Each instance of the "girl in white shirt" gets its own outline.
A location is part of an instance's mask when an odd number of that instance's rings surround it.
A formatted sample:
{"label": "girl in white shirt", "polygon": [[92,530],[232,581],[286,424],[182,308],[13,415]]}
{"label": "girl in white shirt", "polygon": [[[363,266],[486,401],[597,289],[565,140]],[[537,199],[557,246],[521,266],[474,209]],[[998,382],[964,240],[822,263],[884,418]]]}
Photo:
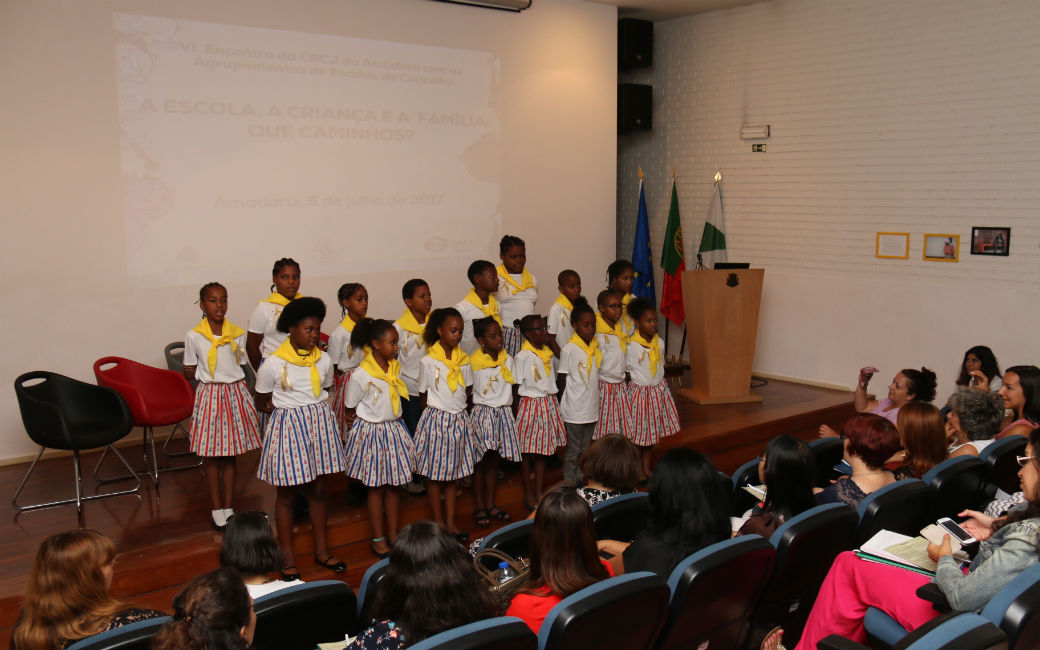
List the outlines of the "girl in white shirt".
{"label": "girl in white shirt", "polygon": [[643,473],[647,477],[651,475],[650,462],[652,448],[661,438],[677,433],[680,428],[675,402],[664,379],[664,366],[660,339],[657,334],[657,313],[647,299],[638,298],[631,300],[627,311],[637,330],[627,344],[626,359],[631,381],[629,386],[632,414],[632,441],[640,447]]}
{"label": "girl in white shirt", "polygon": [[501,521],[511,521],[511,515],[498,507],[494,501],[499,457],[518,463],[522,458],[512,410],[512,388],[515,383],[513,360],[503,348],[503,334],[501,326],[490,316],[473,321],[474,333],[480,347],[471,358],[473,377],[473,404],[470,416],[473,435],[474,458],[480,459],[476,465],[473,484],[475,500],[474,520],[478,526],[489,527],[491,518]]}
{"label": "girl in white shirt", "polygon": [[199,303],[203,314],[202,322],[184,336],[184,376],[198,381],[190,429],[191,451],[203,458],[203,470],[207,478],[211,501],[213,526],[219,530],[224,528],[228,517],[233,514],[232,499],[235,484],[236,456],[258,447],[260,443],[257,413],[245,381],[245,375],[241,365],[245,359],[245,332],[225,318],[228,302],[227,291],[220,283],[212,282],[201,287]]}
{"label": "girl in white shirt", "polygon": [[345,396],[350,375],[361,363],[365,356],[364,347],[352,340],[352,333],[356,325],[367,313],[369,298],[366,288],[361,283],[345,283],[339,288],[337,298],[342,310],[342,320],[330,335],[327,353],[335,369],[335,387],[332,407],[341,433],[345,435],[352,423],[352,416],[348,416],[345,405]]}
{"label": "girl in white shirt", "polygon": [[411,279],[405,283],[402,289],[402,297],[406,307],[402,315],[394,324],[398,334],[398,360],[401,365],[401,376],[409,390],[409,396],[402,405],[403,420],[410,432],[414,435],[422,409],[418,380],[421,359],[426,356],[427,349],[423,337],[423,332],[432,307],[432,297],[428,283],[421,279]]}
{"label": "girl in white shirt", "polygon": [[300,284],[301,272],[299,264],[291,258],[282,258],[273,263],[271,293],[267,298],[258,303],[249,320],[246,344],[247,357],[254,371],[258,370],[262,361],[275,351],[285,339],[286,335],[277,329],[278,318],[284,308],[292,300],[299,296],[298,292]]}
{"label": "girl in white shirt", "polygon": [[257,476],[277,488],[275,511],[279,543],[285,555],[287,567],[281,572],[285,580],[298,579],[292,545],[293,531],[293,507],[298,487],[302,487],[307,499],[312,527],[316,563],[337,573],[345,572],[346,564],[330,555],[327,544],[327,528],[325,475],[344,471],[346,467],[344,451],[335,419],[327,401],[327,389],[333,382],[331,361],[318,347],[321,323],[326,313],[324,302],[317,298],[297,298],[288,304],[278,317],[277,328],[288,336],[261,366],[256,378],[257,406],[259,411],[271,413],[267,423]]}
{"label": "girl in white shirt", "polygon": [[[549,336],[546,321],[542,316],[531,314],[513,324],[524,334],[525,341],[514,360],[514,376],[520,397],[516,421],[517,430],[523,456],[522,475],[525,491],[524,503],[528,510],[533,511],[542,495],[547,457],[555,453],[558,448],[566,444],[566,435],[556,395],[558,388],[556,380],[556,359],[548,344]],[[534,482],[530,477],[533,465]]]}
{"label": "girl in white shirt", "polygon": [[[401,375],[401,367],[397,359],[399,347],[397,331],[389,321],[362,318],[353,329],[352,343],[366,350],[364,360],[352,373],[345,392],[345,407],[356,417],[348,436],[345,450],[348,476],[358,480],[368,487],[367,503],[373,536],[370,548],[377,557],[386,557],[397,538],[400,488],[411,479],[416,460],[411,436],[402,419],[403,405],[410,395]],[[387,527],[382,526],[385,511]]]}
{"label": "girl in white shirt", "polygon": [[500,258],[502,262],[496,269],[500,281],[496,297],[500,306],[505,350],[510,356],[514,356],[519,352],[523,342],[523,336],[519,330],[511,326],[514,321],[534,313],[534,307],[538,297],[537,283],[534,277],[526,268],[526,246],[523,240],[515,236],[507,235],[500,240]]}
{"label": "girl in white shirt", "polygon": [[472,324],[473,320],[489,316],[495,318],[496,322],[502,323],[500,307],[495,295],[499,289],[500,283],[496,268],[489,260],[476,260],[467,268],[467,276],[473,286],[467,294],[455,307],[464,322],[464,329],[460,343],[463,353],[470,354],[474,353],[478,346],[473,335]]}
{"label": "girl in white shirt", "polygon": [[581,296],[581,279],[577,272],[569,269],[560,272],[558,276],[558,286],[559,294],[554,302],[550,307],[547,319],[548,332],[552,335],[549,341],[549,345],[558,359],[560,351],[569,340],[573,332],[571,325],[571,314],[573,307],[572,301]]}
{"label": "girl in white shirt", "polygon": [[632,291],[635,280],[635,269],[630,261],[622,259],[618,259],[609,265],[607,271],[607,288],[617,290],[622,296],[622,305],[623,309],[621,317],[622,328],[627,335],[631,336],[635,331],[635,326],[627,311],[629,303],[635,297]]}
{"label": "girl in white shirt", "polygon": [[599,293],[597,300],[599,312],[596,316],[596,336],[602,356],[602,363],[599,369],[600,415],[593,438],[598,439],[611,434],[617,434],[631,439],[631,411],[626,380],[626,352],[629,338],[621,327],[620,319],[622,312],[622,295],[617,290],[607,289]]}
{"label": "girl in white shirt", "polygon": [[463,330],[463,318],[455,308],[433,310],[427,321],[423,336],[429,351],[420,363],[419,390],[426,394],[426,407],[419,421],[415,437],[416,473],[428,479],[427,492],[434,521],[443,526],[462,542],[468,539],[468,534],[457,527],[455,521],[457,480],[473,474],[474,462],[469,418],[467,412],[467,387],[472,385],[472,370],[469,356],[459,348]]}
{"label": "girl in white shirt", "polygon": [[557,382],[561,384],[560,409],[567,436],[567,440],[563,468],[564,481],[574,487],[579,487],[583,484],[577,460],[590,444],[599,419],[599,368],[602,362],[602,355],[596,337],[596,315],[583,296],[573,301],[572,320],[573,335],[561,351],[558,373],[562,378]]}

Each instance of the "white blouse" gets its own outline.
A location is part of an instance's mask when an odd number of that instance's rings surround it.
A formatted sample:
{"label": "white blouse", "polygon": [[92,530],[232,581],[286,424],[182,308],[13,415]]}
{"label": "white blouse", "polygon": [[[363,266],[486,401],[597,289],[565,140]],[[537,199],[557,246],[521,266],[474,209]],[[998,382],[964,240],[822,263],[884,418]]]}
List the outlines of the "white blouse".
{"label": "white blouse", "polygon": [[237,347],[237,352],[232,351],[232,344],[225,344],[217,347],[217,359],[215,376],[210,373],[208,361],[208,355],[212,345],[206,337],[192,329],[185,335],[183,362],[185,366],[196,366],[195,375],[196,380],[203,383],[232,383],[246,378],[241,364],[246,362],[245,341],[245,333],[235,339],[234,343]]}

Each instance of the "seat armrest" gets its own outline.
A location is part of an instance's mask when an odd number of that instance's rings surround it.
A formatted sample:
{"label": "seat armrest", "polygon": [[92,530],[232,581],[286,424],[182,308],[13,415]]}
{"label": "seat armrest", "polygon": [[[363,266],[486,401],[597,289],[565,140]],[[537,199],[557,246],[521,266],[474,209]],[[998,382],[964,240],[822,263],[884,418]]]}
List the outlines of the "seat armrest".
{"label": "seat armrest", "polygon": [[820,640],[817,646],[818,650],[869,650],[869,648],[856,642],[836,634],[832,634]]}
{"label": "seat armrest", "polygon": [[928,583],[923,585],[916,590],[916,595],[922,599],[932,603],[934,609],[940,612],[950,612],[952,609],[945,595],[935,583]]}

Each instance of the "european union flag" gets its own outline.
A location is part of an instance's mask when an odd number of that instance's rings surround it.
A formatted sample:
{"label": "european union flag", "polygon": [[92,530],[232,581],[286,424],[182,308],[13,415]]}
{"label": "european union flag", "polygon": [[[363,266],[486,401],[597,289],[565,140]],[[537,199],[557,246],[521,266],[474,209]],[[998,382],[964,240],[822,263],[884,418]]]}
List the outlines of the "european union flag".
{"label": "european union flag", "polygon": [[637,223],[633,251],[631,261],[635,270],[635,279],[632,290],[634,296],[648,299],[656,308],[656,294],[655,290],[648,216],[643,183],[640,179],[640,188]]}

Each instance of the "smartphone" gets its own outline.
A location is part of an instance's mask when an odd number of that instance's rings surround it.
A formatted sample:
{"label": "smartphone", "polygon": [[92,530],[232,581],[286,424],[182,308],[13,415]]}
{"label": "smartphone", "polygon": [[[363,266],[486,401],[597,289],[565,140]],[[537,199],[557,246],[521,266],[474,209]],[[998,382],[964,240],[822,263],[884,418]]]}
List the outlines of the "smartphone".
{"label": "smartphone", "polygon": [[951,534],[963,546],[975,543],[977,540],[957,523],[949,518],[940,518],[936,523],[947,532]]}

